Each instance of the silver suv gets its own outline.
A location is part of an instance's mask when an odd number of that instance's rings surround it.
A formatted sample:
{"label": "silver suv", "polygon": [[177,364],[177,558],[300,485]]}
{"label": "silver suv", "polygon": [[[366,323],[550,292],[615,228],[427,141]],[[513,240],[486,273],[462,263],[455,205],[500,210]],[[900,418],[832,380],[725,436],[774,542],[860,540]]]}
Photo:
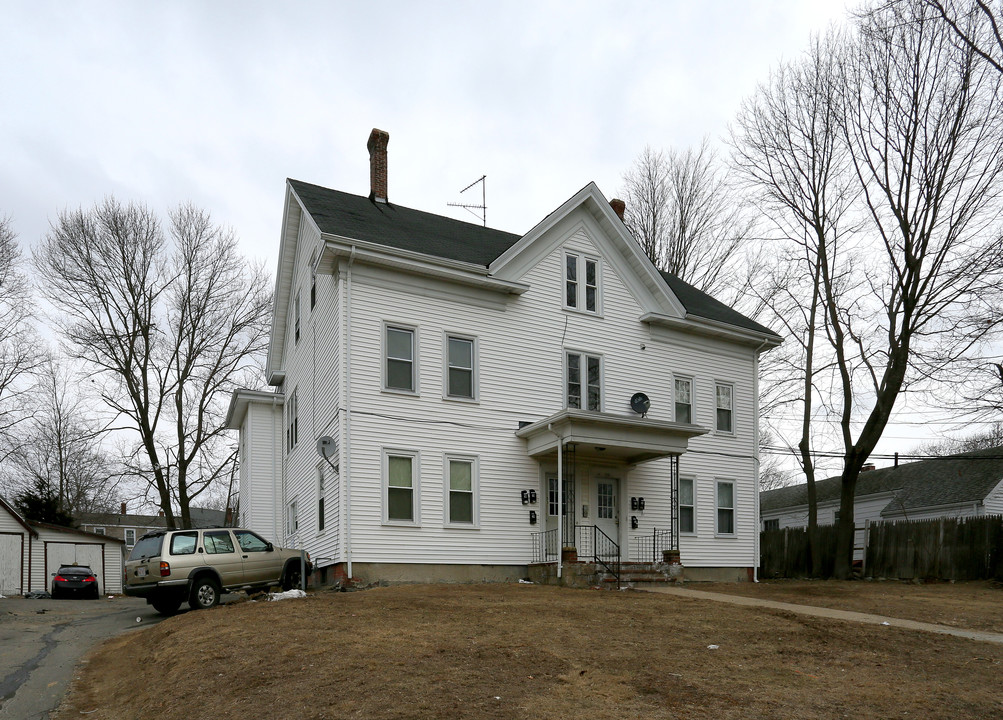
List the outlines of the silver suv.
{"label": "silver suv", "polygon": [[137,541],[124,567],[124,591],[126,595],[142,597],[160,613],[166,615],[174,614],[186,600],[192,609],[211,608],[219,602],[221,592],[265,590],[274,585],[281,585],[284,591],[301,585],[304,569],[308,576],[311,570],[308,554],[303,561],[299,550],[277,548],[251,530],[232,528],[163,530],[147,533]]}

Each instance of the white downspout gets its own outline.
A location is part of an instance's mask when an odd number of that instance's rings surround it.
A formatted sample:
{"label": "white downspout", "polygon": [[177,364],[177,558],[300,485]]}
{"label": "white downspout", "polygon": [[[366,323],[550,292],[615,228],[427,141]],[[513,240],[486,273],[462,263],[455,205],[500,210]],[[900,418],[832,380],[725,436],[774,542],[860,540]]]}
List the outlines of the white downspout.
{"label": "white downspout", "polygon": [[563,437],[552,429],[552,423],[548,423],[548,430],[558,438],[557,459],[557,526],[558,530],[557,541],[557,576],[559,580],[562,576],[563,552]]}
{"label": "white downspout", "polygon": [[351,249],[346,275],[345,288],[346,299],[345,304],[345,336],[343,344],[343,356],[345,360],[345,376],[344,395],[345,417],[345,441],[343,445],[344,461],[345,510],[346,521],[345,526],[345,540],[346,568],[349,582],[353,576],[353,566],[351,536],[351,420],[351,366],[351,304],[352,296],[351,291],[352,269],[357,248],[353,245]]}
{"label": "white downspout", "polygon": [[753,438],[754,476],[754,515],[756,522],[754,530],[754,554],[753,581],[758,584],[758,568],[761,550],[760,535],[760,451],[759,442],[760,438],[759,425],[760,420],[759,413],[759,359],[761,351],[768,344],[766,340],[755,350],[754,361],[754,376],[753,380],[754,394],[754,434]]}

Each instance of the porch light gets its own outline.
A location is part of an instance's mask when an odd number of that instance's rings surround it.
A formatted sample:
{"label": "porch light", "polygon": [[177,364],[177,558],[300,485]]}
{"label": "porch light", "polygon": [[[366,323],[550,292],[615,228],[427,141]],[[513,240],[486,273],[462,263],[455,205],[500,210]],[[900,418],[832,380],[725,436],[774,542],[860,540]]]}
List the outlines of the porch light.
{"label": "porch light", "polygon": [[529,504],[529,491],[525,489],[521,491],[521,501],[523,505]]}
{"label": "porch light", "polygon": [[533,525],[537,524],[537,514],[535,510],[530,510],[529,513],[529,520],[531,525]]}
{"label": "porch light", "polygon": [[636,497],[631,497],[630,502],[632,512],[638,510],[638,498]]}
{"label": "porch light", "polygon": [[638,508],[640,511],[644,511],[645,507],[645,502],[644,497],[638,497]]}
{"label": "porch light", "polygon": [[637,529],[638,527],[638,520],[636,516],[631,516],[631,529]]}
{"label": "porch light", "polygon": [[537,495],[537,491],[534,489],[529,489],[529,500],[530,504],[536,504],[538,499]]}

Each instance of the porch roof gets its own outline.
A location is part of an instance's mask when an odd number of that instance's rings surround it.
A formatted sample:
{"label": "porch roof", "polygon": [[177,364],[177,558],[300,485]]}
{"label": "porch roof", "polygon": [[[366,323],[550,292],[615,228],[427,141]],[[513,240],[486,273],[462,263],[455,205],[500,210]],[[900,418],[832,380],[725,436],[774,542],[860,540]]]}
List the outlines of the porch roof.
{"label": "porch roof", "polygon": [[564,409],[550,416],[522,427],[516,431],[516,436],[526,440],[528,455],[541,460],[557,454],[559,438],[566,444],[575,443],[575,457],[605,459],[635,464],[686,452],[689,439],[707,433],[707,429],[697,425],[573,409]]}

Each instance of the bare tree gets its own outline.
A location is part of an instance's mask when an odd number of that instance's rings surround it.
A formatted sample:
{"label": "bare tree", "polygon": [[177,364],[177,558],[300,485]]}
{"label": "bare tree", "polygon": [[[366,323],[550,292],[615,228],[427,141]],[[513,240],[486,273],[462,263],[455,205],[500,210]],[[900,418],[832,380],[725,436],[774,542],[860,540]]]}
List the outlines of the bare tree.
{"label": "bare tree", "polygon": [[112,510],[118,501],[118,486],[121,476],[115,463],[101,445],[102,430],[87,411],[85,398],[73,392],[75,381],[54,358],[49,357],[38,371],[38,380],[30,399],[30,415],[20,427],[19,432],[23,440],[11,455],[5,469],[8,485],[19,491],[47,488],[54,498],[57,510],[72,515],[82,512],[103,512]]}
{"label": "bare tree", "polygon": [[43,358],[37,349],[39,344],[34,328],[30,285],[20,266],[20,251],[10,217],[0,217],[0,459],[20,446],[20,435],[13,430],[26,416],[23,407],[25,395],[32,385],[32,374]]}
{"label": "bare tree", "polygon": [[659,270],[667,271],[703,291],[732,303],[750,286],[748,266],[757,264],[746,255],[753,238],[753,221],[728,184],[724,169],[705,139],[697,150],[662,152],[646,146],[624,178],[623,198],[626,204],[624,223]]}
{"label": "bare tree", "polygon": [[[850,200],[845,209],[847,235],[833,243],[834,235],[819,234],[808,245],[805,267],[814,287],[802,300],[809,309],[817,297],[827,370],[814,384],[801,374],[806,399],[818,386],[842,446],[841,492],[836,575],[849,576],[854,539],[853,500],[859,471],[880,438],[901,393],[925,388],[970,356],[1001,322],[1003,255],[999,223],[1003,185],[1003,116],[1000,112],[1002,77],[970,48],[955,41],[924,0],[904,0],[861,13],[844,52],[834,53],[839,91],[833,102],[836,132],[831,148],[843,157],[829,182],[818,185],[828,199],[837,196]],[[827,146],[803,148],[776,135],[780,142],[762,142],[750,156],[767,162],[767,168],[792,166],[796,178],[827,164]],[[784,173],[757,172],[746,163],[745,172],[763,186],[765,195],[783,197],[783,188],[792,186]],[[811,196],[788,202],[788,214],[813,229]],[[765,112],[757,108],[750,123]]]}
{"label": "bare tree", "polygon": [[103,402],[137,439],[126,462],[129,472],[147,481],[170,524],[177,524],[174,509],[179,508],[181,527],[190,527],[190,502],[226,473],[232,455],[222,441],[225,404],[232,388],[245,383],[257,355],[264,347],[270,303],[267,275],[261,267],[251,267],[238,255],[234,233],[213,224],[208,213],[185,205],[170,214],[169,240],[156,216],[145,207],[108,200],[92,209],[62,213],[34,254],[34,267],[44,281],[43,292],[60,312],[59,327],[73,355],[93,368]]}
{"label": "bare tree", "polygon": [[973,432],[958,438],[948,438],[924,443],[915,448],[911,454],[933,457],[938,457],[994,448],[1003,447],[1003,422],[998,422],[991,425],[985,430]]}
{"label": "bare tree", "polygon": [[[839,58],[843,41],[837,33],[813,39],[810,50],[802,59],[782,65],[742,108],[732,134],[733,167],[752,193],[765,217],[772,218],[777,259],[770,281],[763,289],[762,298],[771,311],[771,320],[783,329],[787,343],[763,362],[770,395],[778,408],[792,407],[800,418],[796,453],[807,483],[810,564],[818,555],[814,543],[817,518],[816,472],[813,440],[829,411],[817,386],[832,370],[832,357],[826,346],[824,301],[837,302],[840,291],[852,285],[846,271],[836,270],[846,240],[855,229],[850,217],[855,194],[850,182],[848,153],[842,140],[840,104]],[[827,298],[822,296],[826,284],[831,289]]]}
{"label": "bare tree", "polygon": [[995,5],[987,0],[925,0],[948,25],[955,37],[976,53],[1003,74],[1003,1]]}

